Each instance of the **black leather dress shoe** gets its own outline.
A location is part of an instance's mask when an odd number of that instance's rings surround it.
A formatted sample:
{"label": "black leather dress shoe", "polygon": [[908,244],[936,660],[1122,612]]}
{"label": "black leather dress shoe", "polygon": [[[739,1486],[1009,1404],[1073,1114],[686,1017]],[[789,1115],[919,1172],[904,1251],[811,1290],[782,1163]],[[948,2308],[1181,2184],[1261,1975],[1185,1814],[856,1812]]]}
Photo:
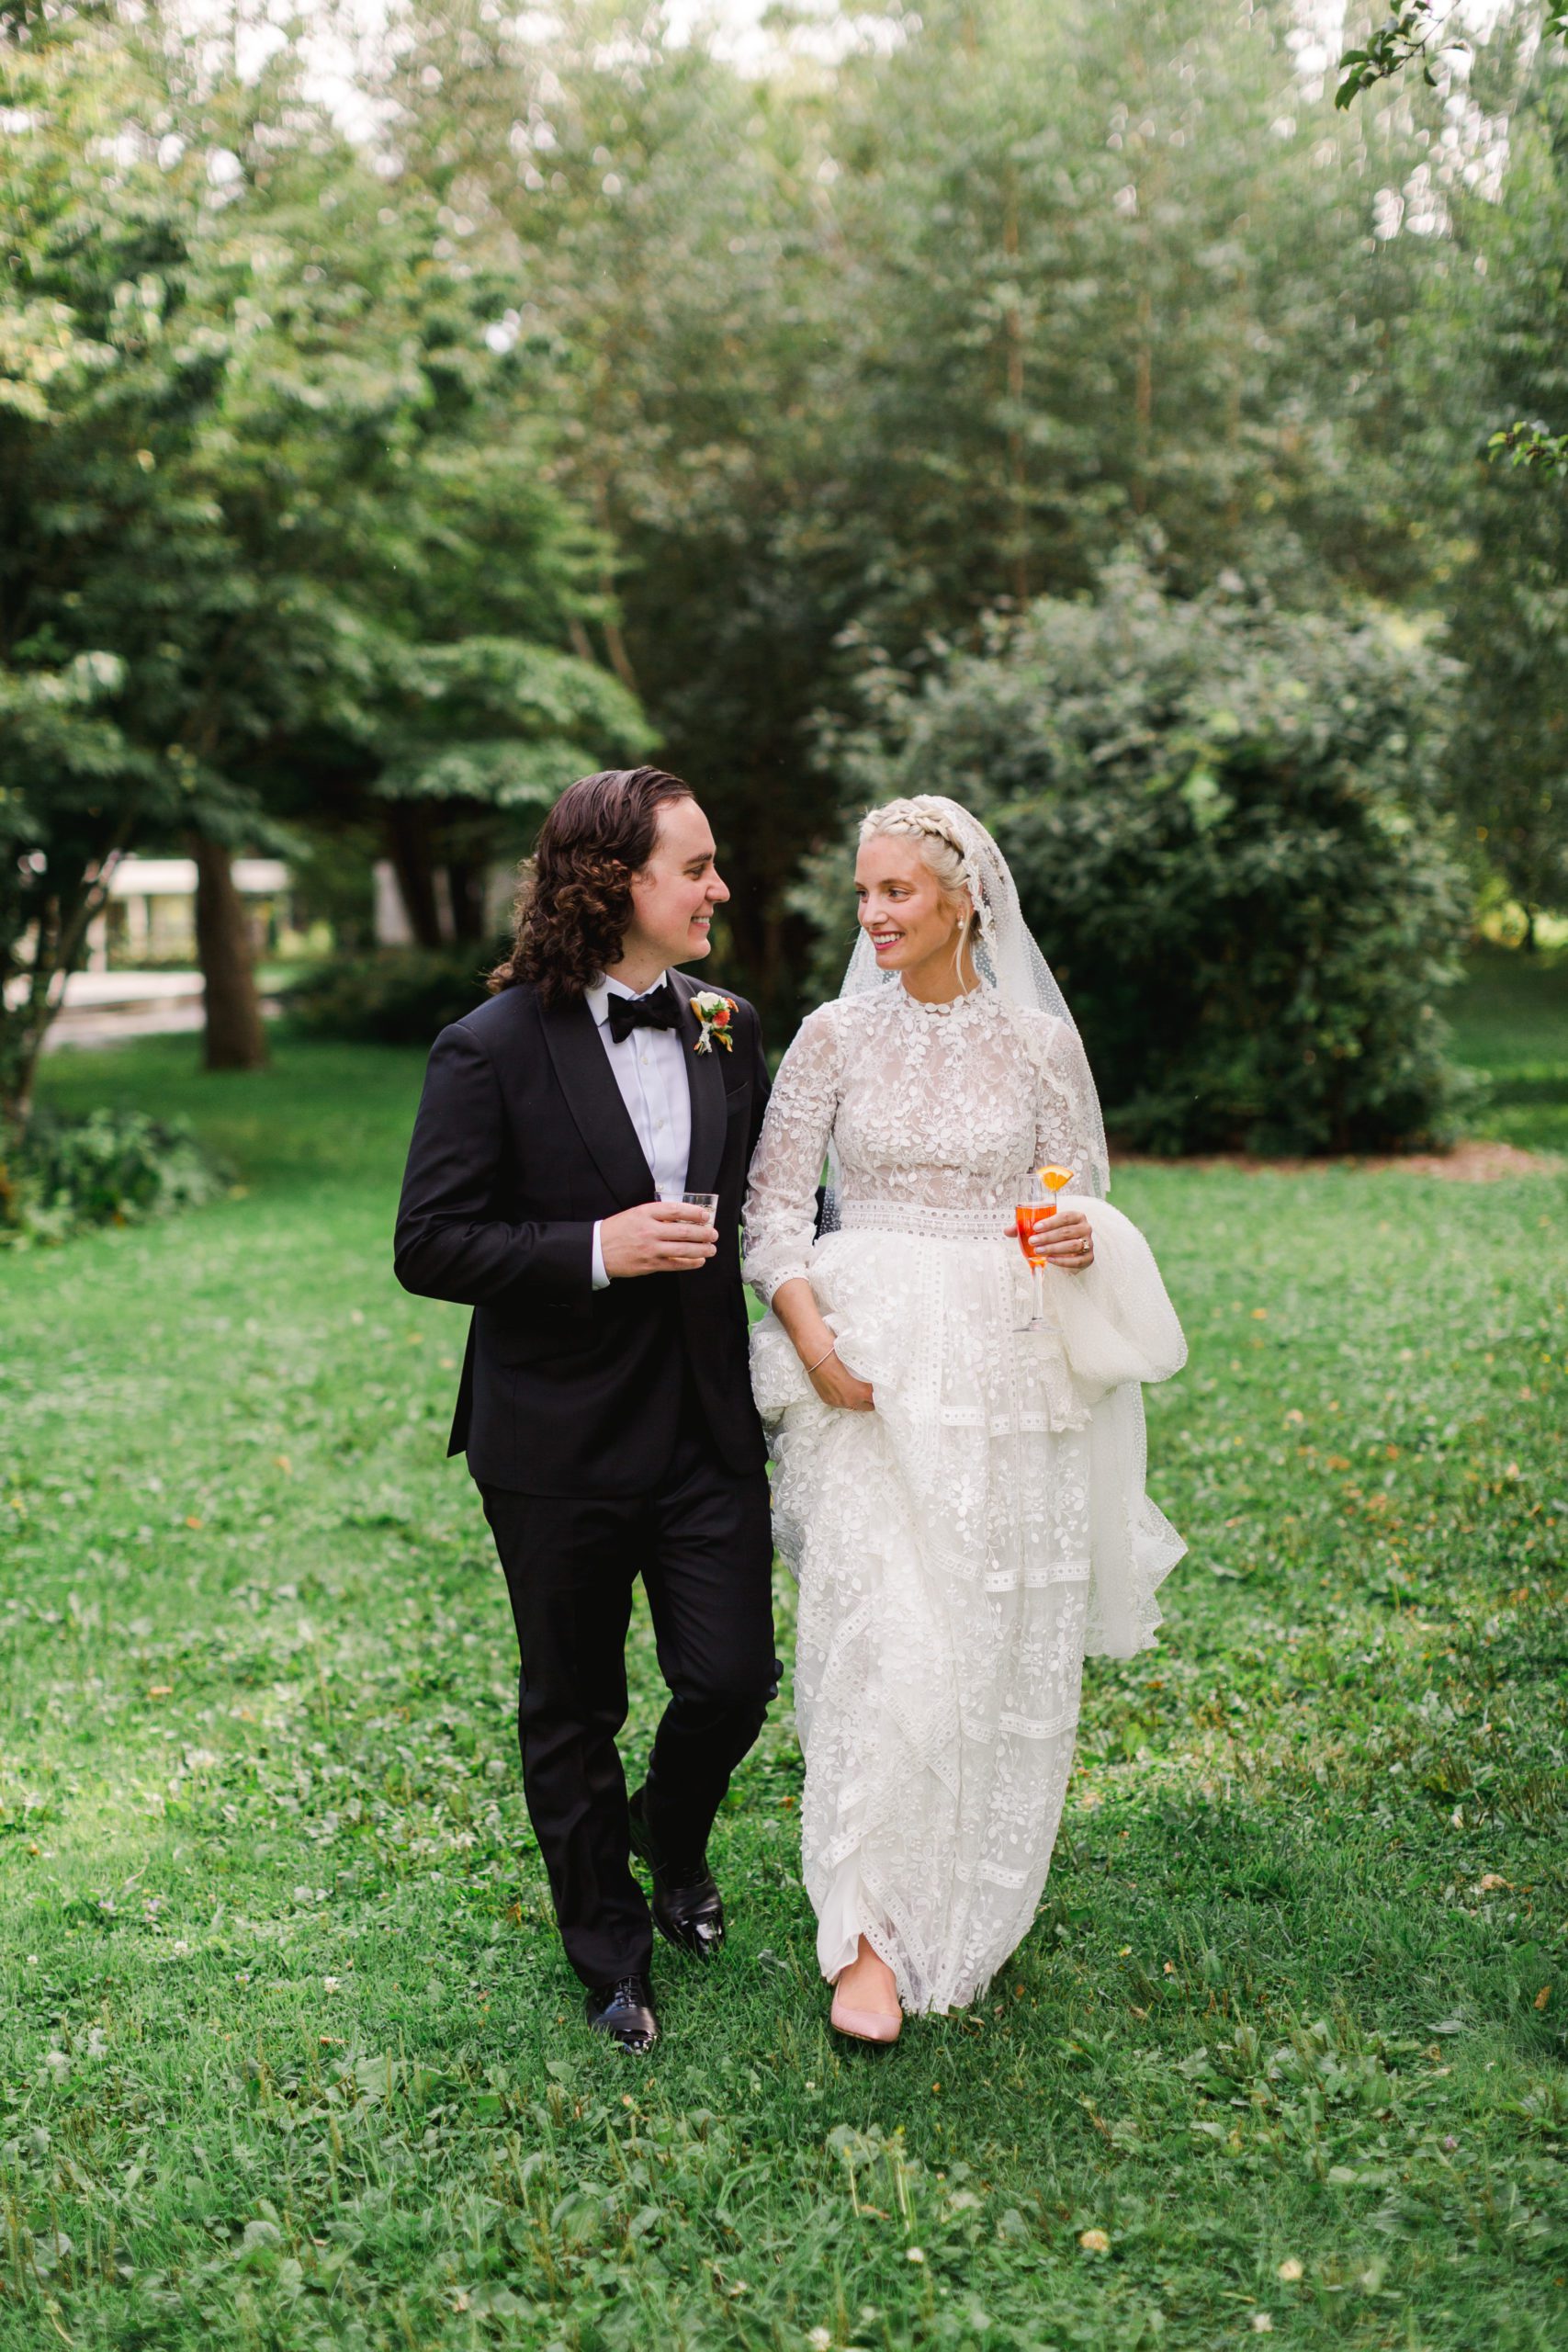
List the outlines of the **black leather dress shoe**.
{"label": "black leather dress shoe", "polygon": [[646,1976],[634,1975],[605,1985],[589,1988],[585,1997],[585,2011],[589,2025],[631,2053],[643,2054],[649,2051],[658,2038],[659,2030],[650,1984]]}
{"label": "black leather dress shoe", "polygon": [[726,1937],[722,1898],[703,1855],[684,1860],[667,1857],[654,1848],[646,1821],[643,1789],[637,1790],[629,1801],[630,1837],[633,1851],[645,1862],[652,1877],[652,1911],[656,1925],[668,1940],[702,1960],[716,1954]]}

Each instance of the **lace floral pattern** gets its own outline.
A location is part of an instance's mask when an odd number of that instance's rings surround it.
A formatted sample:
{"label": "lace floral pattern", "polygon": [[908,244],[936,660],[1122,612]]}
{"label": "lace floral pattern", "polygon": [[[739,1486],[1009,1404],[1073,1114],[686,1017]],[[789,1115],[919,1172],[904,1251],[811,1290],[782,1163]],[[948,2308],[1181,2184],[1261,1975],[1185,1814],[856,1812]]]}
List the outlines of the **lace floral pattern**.
{"label": "lace floral pattern", "polygon": [[[1029,1277],[1010,1230],[1021,1178],[1046,1159],[1079,1167],[1087,1155],[1078,1107],[1094,1100],[1078,1040],[1068,1024],[982,989],[947,1008],[924,1007],[897,985],[824,1006],[807,1020],[782,1064],[752,1170],[746,1221],[746,1274],[768,1298],[789,1278],[808,1278],[847,1366],[874,1385],[874,1413],[840,1413],[817,1398],[781,1326],[768,1315],[753,1333],[753,1377],[774,1456],[775,1531],[800,1585],[795,1712],[807,1767],[802,1851],[824,1973],[836,1974],[863,1932],[895,1970],[907,2008],[942,2010],[975,2000],[1028,1929],[1046,1876],[1073,1757],[1082,1658],[1097,1614],[1095,1548],[1108,1523],[1101,1465],[1128,1464],[1106,1441],[1105,1383],[1078,1376],[1074,1351],[1105,1356],[1111,1382],[1126,1380],[1145,1276],[1124,1218],[1091,1202],[1111,1267],[1047,1283],[1065,1317],[1058,1332],[1022,1336]],[[1158,1621],[1152,1588],[1182,1547],[1142,1495],[1110,1514],[1147,1593],[1134,1616],[1138,1647]],[[830,1144],[836,1170],[837,1227],[814,1238],[817,1185]],[[1063,1289],[1097,1283],[1116,1328]]]}

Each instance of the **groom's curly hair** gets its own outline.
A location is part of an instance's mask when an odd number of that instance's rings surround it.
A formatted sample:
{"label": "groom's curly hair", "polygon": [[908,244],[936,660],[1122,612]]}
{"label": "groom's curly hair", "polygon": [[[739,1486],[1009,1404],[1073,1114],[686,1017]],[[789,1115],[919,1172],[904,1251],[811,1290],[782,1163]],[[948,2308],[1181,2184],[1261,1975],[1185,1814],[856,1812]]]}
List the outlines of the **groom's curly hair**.
{"label": "groom's curly hair", "polygon": [[570,785],[545,819],[533,856],[521,868],[512,951],[490,974],[489,986],[494,992],[532,981],[545,1003],[558,1003],[581,995],[618,956],[631,913],[631,877],[647,864],[653,847],[661,804],[694,796],[690,786],[670,772],[647,766],[589,775]]}

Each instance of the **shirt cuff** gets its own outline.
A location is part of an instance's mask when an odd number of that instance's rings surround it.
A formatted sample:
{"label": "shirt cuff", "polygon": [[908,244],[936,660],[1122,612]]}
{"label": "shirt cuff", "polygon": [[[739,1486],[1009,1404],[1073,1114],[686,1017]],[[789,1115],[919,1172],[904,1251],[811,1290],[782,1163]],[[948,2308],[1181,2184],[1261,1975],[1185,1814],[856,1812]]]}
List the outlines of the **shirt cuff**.
{"label": "shirt cuff", "polygon": [[596,1291],[609,1286],[610,1279],[604,1262],[601,1236],[603,1219],[593,1223],[592,1241],[592,1288]]}

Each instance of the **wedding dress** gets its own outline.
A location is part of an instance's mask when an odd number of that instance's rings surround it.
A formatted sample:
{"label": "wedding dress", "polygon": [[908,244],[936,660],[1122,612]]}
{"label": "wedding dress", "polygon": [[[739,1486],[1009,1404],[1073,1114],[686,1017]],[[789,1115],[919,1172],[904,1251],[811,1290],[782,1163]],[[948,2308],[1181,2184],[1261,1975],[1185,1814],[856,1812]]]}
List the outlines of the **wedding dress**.
{"label": "wedding dress", "polygon": [[[784,1329],[770,1312],[752,1330],[753,1385],[773,1455],[775,1535],[799,1586],[795,1713],[807,1769],[802,1826],[804,1878],[819,1922],[818,1960],[829,1980],[854,1957],[862,1933],[895,1973],[905,2009],[940,2012],[975,2001],[1028,1930],[1044,1884],[1071,1767],[1085,1651],[1124,1657],[1149,1645],[1160,1618],[1155,1589],[1185,1547],[1145,1493],[1141,1381],[1166,1378],[1184,1362],[1184,1340],[1146,1243],[1127,1218],[1086,1191],[1061,1196],[1092,1219],[1095,1262],[1081,1274],[1052,1269],[1043,1282],[1054,1329],[1024,1334],[1031,1280],[1013,1229],[1021,1181],[1053,1161],[1103,1187],[1104,1138],[1089,1067],[1071,1021],[993,984],[939,1006],[864,971],[868,984],[810,1014],[782,1062],[750,1175],[745,1273],[765,1299],[794,1276],[808,1279],[847,1369],[874,1386],[874,1412],[841,1411],[819,1401]],[[813,1235],[824,1154],[833,1170],[828,1228]]]}

